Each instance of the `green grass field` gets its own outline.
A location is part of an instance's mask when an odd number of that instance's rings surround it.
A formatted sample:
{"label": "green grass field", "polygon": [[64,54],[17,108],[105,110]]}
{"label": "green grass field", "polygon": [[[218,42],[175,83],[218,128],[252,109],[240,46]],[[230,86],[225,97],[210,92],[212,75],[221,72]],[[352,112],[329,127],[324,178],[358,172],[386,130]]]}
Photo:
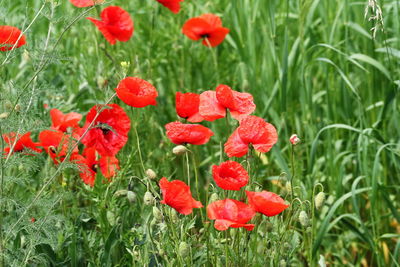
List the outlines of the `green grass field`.
{"label": "green grass field", "polygon": [[[116,97],[110,101],[122,106],[132,120],[128,142],[117,155],[121,168],[110,184],[99,174],[93,188],[84,184],[79,177],[76,165],[67,161],[55,166],[45,152],[34,156],[17,153],[1,157],[0,206],[0,266],[364,266],[400,266],[400,117],[399,109],[400,71],[400,1],[305,0],[296,1],[270,0],[184,0],[180,13],[174,14],[154,0],[113,0],[94,7],[76,8],[68,0],[0,0],[0,25],[11,25],[25,31],[26,45],[8,52],[0,52],[0,134],[31,131],[33,140],[51,125],[48,106],[62,111],[86,114],[93,105],[106,103],[113,95],[120,80],[127,76],[139,77],[152,83],[158,90],[157,105],[140,108],[129,107]],[[254,114],[275,125],[279,139],[270,152],[263,154],[253,151],[245,157],[234,159],[248,168],[251,180],[246,190],[276,192],[291,206],[276,217],[255,216],[251,222],[257,225],[252,232],[241,228],[218,231],[205,213],[210,200],[229,198],[244,199],[244,192],[225,191],[215,186],[210,166],[229,160],[222,147],[237,124],[234,119],[200,123],[215,133],[208,144],[199,146],[189,145],[190,153],[178,157],[171,152],[175,146],[166,136],[164,125],[178,119],[175,109],[175,93],[213,91],[218,84],[226,84],[238,91],[252,93],[257,108]],[[118,5],[128,11],[134,22],[134,34],[130,40],[111,46],[86,17],[99,17],[100,10],[110,5]],[[205,13],[218,14],[230,32],[219,47],[209,48],[191,40],[181,33],[185,20]],[[190,184],[193,196],[205,206],[186,216],[178,214],[168,206],[159,203],[162,198],[158,184],[161,177],[182,180]],[[298,145],[292,146],[288,139],[295,133],[302,139]],[[326,201],[315,206],[315,197],[323,190]],[[367,3],[380,5],[382,17],[376,16],[377,8],[367,7]],[[148,179],[146,169],[155,170],[156,179]],[[151,192],[156,199],[144,199],[145,192]],[[1,138],[1,151],[9,145]]]}

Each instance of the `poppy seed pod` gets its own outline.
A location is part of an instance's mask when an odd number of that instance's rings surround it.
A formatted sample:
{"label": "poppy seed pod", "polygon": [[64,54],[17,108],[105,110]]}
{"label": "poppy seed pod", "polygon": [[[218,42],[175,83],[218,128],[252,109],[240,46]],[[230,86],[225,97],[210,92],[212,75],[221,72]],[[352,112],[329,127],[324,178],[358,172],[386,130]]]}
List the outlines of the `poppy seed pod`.
{"label": "poppy seed pod", "polygon": [[316,209],[319,210],[324,205],[325,201],[325,193],[321,191],[322,192],[320,192],[316,195],[314,200]]}
{"label": "poppy seed pod", "polygon": [[145,205],[153,205],[154,203],[154,199],[155,201],[154,197],[151,192],[147,191],[144,196],[143,200]]}
{"label": "poppy seed pod", "polygon": [[301,211],[299,215],[299,220],[300,224],[304,227],[307,227],[309,224],[309,219],[307,213],[305,211]]}
{"label": "poppy seed pod", "polygon": [[161,222],[163,219],[163,215],[161,211],[155,206],[153,206],[153,215],[155,219],[157,222]]}
{"label": "poppy seed pod", "polygon": [[130,203],[132,203],[136,202],[136,194],[132,191],[128,191],[127,194],[127,198]]}
{"label": "poppy seed pod", "polygon": [[182,145],[177,145],[179,146],[176,146],[172,149],[172,153],[176,155],[183,155],[185,154],[189,151],[186,147]]}
{"label": "poppy seed pod", "polygon": [[186,258],[189,255],[190,249],[187,243],[185,242],[181,242],[179,245],[179,250],[178,248],[179,254],[182,258]]}
{"label": "poppy seed pod", "polygon": [[155,172],[153,172],[155,171],[151,169],[147,169],[145,172],[147,178],[151,180],[155,179],[157,176]]}

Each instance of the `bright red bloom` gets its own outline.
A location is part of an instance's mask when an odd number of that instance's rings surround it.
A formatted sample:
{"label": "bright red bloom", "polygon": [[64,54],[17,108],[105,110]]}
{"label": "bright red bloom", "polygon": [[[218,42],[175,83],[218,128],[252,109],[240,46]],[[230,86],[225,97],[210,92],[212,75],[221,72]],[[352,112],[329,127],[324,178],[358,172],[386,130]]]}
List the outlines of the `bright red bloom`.
{"label": "bright red bloom", "polygon": [[255,111],[256,106],[253,101],[253,96],[248,93],[243,93],[232,90],[229,86],[220,84],[216,89],[216,97],[219,103],[226,108],[230,110],[232,117],[239,120],[243,115],[248,115]]}
{"label": "bright red bloom", "polygon": [[116,173],[116,171],[120,169],[119,164],[119,160],[114,156],[110,157],[104,156],[100,158],[99,163],[100,169],[104,177],[108,179],[109,181]]}
{"label": "bright red bloom", "polygon": [[92,6],[96,4],[100,4],[104,2],[104,0],[70,0],[71,3],[75,6],[80,8],[83,7],[87,7]]}
{"label": "bright red bloom", "polygon": [[60,110],[53,108],[55,109],[50,110],[50,114],[52,122],[51,128],[62,132],[68,132],[68,128],[74,129],[78,129],[80,127],[79,126],[78,122],[82,119],[82,115],[78,113],[74,112],[73,112],[66,114],[62,113]]}
{"label": "bright red bloom", "polygon": [[15,48],[18,48],[26,44],[26,38],[18,28],[11,26],[3,25],[2,27],[0,24],[0,51],[5,51],[12,50],[15,44]]}
{"label": "bright red bloom", "polygon": [[227,153],[228,157],[241,157],[248,153],[248,145],[252,145],[254,148],[256,150],[263,153],[268,152],[277,141],[278,139],[277,132],[274,126],[266,122],[262,118],[256,116],[248,115],[241,118],[240,125],[229,138],[225,144],[225,153]]}
{"label": "bright red bloom", "polygon": [[151,84],[145,80],[135,77],[128,77],[120,81],[116,90],[117,96],[126,104],[133,107],[139,108],[144,107],[150,105],[156,105],[156,98],[158,95],[156,88]]}
{"label": "bright red bloom", "polygon": [[[22,135],[18,133],[18,137],[15,132],[11,132],[7,134],[3,134],[3,138],[4,140],[9,146],[4,148],[5,153],[8,154],[10,153],[12,145],[13,146],[14,145],[14,149],[13,147],[13,152],[20,152],[27,148],[28,149],[35,151],[39,153],[43,150],[36,148],[41,145],[38,143],[33,142],[30,136],[31,132],[28,132]],[[16,143],[14,144],[16,139],[17,139]]]}
{"label": "bright red bloom", "polygon": [[87,115],[86,122],[81,132],[83,134],[92,122],[94,122],[81,142],[87,147],[94,147],[101,156],[115,156],[121,148],[125,145],[128,139],[128,133],[130,129],[130,119],[123,109],[123,108],[116,104],[108,104],[106,108],[101,111],[96,119],[95,118],[100,110],[105,106],[103,105],[97,105],[93,106]]}
{"label": "bright red bloom", "polygon": [[203,39],[202,45],[214,47],[219,45],[223,41],[225,37],[229,32],[229,28],[222,27],[222,23],[221,19],[217,16],[213,14],[203,14],[201,16],[189,19],[190,20],[186,21],[182,29],[183,34],[184,34],[189,38],[196,41],[200,39]]}
{"label": "bright red bloom", "polygon": [[219,103],[217,99],[217,96],[215,91],[206,91],[200,94],[199,113],[204,119],[204,120],[211,121],[222,118],[226,116],[226,108]]}
{"label": "bright red bloom", "polygon": [[185,0],[157,0],[157,2],[158,2],[169,9],[174,13],[176,14],[179,13],[180,9],[180,2],[182,2]]}
{"label": "bright red bloom", "polygon": [[249,178],[247,171],[244,169],[240,163],[233,161],[227,161],[222,163],[218,166],[219,165],[212,165],[212,171],[214,180],[219,187],[225,190],[236,190],[236,191],[240,190],[243,186],[247,185]]}
{"label": "bright red bloom", "polygon": [[195,93],[185,93],[177,92],[176,95],[176,111],[179,116],[186,119],[190,122],[199,122],[203,121],[203,118],[199,113],[200,95]]}
{"label": "bright red bloom", "polygon": [[255,213],[256,213],[252,207],[242,202],[232,199],[226,199],[213,202],[207,206],[207,214],[208,218],[212,220],[216,220],[214,226],[218,230],[223,231],[228,229],[229,227],[236,228],[244,227],[246,229],[250,231],[254,228],[255,224],[245,224],[254,217]]}
{"label": "bright red bloom", "polygon": [[128,12],[121,8],[117,6],[110,6],[101,11],[101,21],[90,17],[86,18],[93,22],[110,44],[114,45],[118,39],[118,41],[125,42],[129,40],[133,34],[134,28],[133,22]]}
{"label": "bright red bloom", "polygon": [[269,217],[277,215],[284,211],[289,205],[285,204],[285,202],[281,197],[274,193],[266,191],[258,192],[245,191],[248,198],[249,203],[256,211],[261,213]]}
{"label": "bright red bloom", "polygon": [[162,192],[163,197],[162,204],[166,204],[173,208],[178,212],[185,215],[191,214],[194,208],[200,208],[204,206],[201,203],[201,202],[195,200],[192,196],[190,191],[190,187],[182,181],[178,180],[174,180],[170,182],[164,177],[159,181],[159,185]]}
{"label": "bright red bloom", "polygon": [[184,124],[180,122],[172,122],[165,125],[167,137],[175,144],[187,144],[187,143],[195,145],[201,145],[207,143],[211,137],[215,134],[208,128],[204,126],[197,124]]}
{"label": "bright red bloom", "polygon": [[75,141],[69,135],[62,132],[49,130],[43,130],[39,135],[39,140],[41,145],[50,156],[53,160],[56,165],[61,162],[67,154],[71,148],[75,146],[71,154],[78,153],[78,148]]}
{"label": "bright red bloom", "polygon": [[79,171],[79,174],[83,182],[93,187],[95,182],[96,176],[96,172],[94,168],[93,169],[94,164],[87,158],[77,153],[76,153],[72,155],[71,154],[70,161],[78,165],[77,166]]}

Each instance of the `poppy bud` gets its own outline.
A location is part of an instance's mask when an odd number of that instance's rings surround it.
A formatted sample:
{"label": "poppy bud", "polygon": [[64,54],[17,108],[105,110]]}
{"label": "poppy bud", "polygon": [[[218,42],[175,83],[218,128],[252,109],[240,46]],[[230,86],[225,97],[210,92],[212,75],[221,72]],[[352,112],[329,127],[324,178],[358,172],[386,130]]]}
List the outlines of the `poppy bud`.
{"label": "poppy bud", "polygon": [[32,224],[33,223],[37,220],[33,217],[31,219]]}
{"label": "poppy bud", "polygon": [[4,119],[8,117],[9,115],[9,113],[7,112],[2,113],[0,115],[0,119]]}
{"label": "poppy bud", "polygon": [[300,224],[304,227],[307,227],[309,224],[309,219],[307,213],[305,211],[301,211],[299,215],[299,220]]}
{"label": "poppy bud", "polygon": [[144,204],[147,205],[153,205],[155,200],[151,192],[147,191],[144,196]]}
{"label": "poppy bud", "polygon": [[189,151],[186,147],[182,145],[177,145],[179,146],[175,146],[172,151],[173,153],[173,154],[177,155],[181,155],[185,154]]}
{"label": "poppy bud", "polygon": [[127,198],[130,203],[134,203],[136,200],[136,194],[132,191],[127,191]]}
{"label": "poppy bud", "polygon": [[111,226],[115,225],[116,222],[115,215],[113,212],[109,211],[107,211],[106,215],[107,219]]}
{"label": "poppy bud", "polygon": [[210,196],[209,203],[215,202],[215,201],[219,200],[219,197],[217,193],[214,193]]}
{"label": "poppy bud", "polygon": [[292,191],[292,187],[291,182],[287,181],[285,185],[285,188],[287,192],[291,192]]}
{"label": "poppy bud", "polygon": [[179,220],[179,218],[176,210],[173,209],[169,212],[171,212],[170,215],[171,220],[173,223],[177,223]]}
{"label": "poppy bud", "polygon": [[187,243],[186,242],[182,242],[179,244],[179,248],[178,250],[179,254],[182,258],[186,258],[188,255],[190,251],[190,249]]}
{"label": "poppy bud", "polygon": [[121,67],[124,72],[127,73],[128,70],[130,65],[130,62],[122,61],[124,62],[120,62]]}
{"label": "poppy bud", "polygon": [[161,222],[163,219],[163,215],[161,211],[155,206],[153,206],[153,214],[154,218],[157,222]]}
{"label": "poppy bud", "polygon": [[325,193],[321,191],[322,192],[320,192],[316,195],[314,200],[316,209],[318,210],[324,205],[325,199]]}
{"label": "poppy bud", "polygon": [[155,172],[151,169],[147,169],[145,172],[147,178],[151,180],[155,179],[157,176]]}
{"label": "poppy bud", "polygon": [[21,110],[21,106],[18,104],[16,104],[14,108],[16,112],[19,112]]}
{"label": "poppy bud", "polygon": [[301,141],[296,134],[294,134],[289,138],[291,139],[289,139],[292,144],[292,145],[296,145]]}
{"label": "poppy bud", "polygon": [[279,264],[279,267],[286,267],[287,265],[286,261],[283,259],[282,259]]}
{"label": "poppy bud", "polygon": [[123,190],[119,190],[114,193],[114,196],[118,197],[127,195],[128,191],[125,189],[121,189]]}
{"label": "poppy bud", "polygon": [[161,257],[165,256],[165,252],[161,247],[158,251],[158,252]]}
{"label": "poppy bud", "polygon": [[25,61],[29,61],[30,57],[29,52],[26,50],[25,49],[22,55],[23,60]]}

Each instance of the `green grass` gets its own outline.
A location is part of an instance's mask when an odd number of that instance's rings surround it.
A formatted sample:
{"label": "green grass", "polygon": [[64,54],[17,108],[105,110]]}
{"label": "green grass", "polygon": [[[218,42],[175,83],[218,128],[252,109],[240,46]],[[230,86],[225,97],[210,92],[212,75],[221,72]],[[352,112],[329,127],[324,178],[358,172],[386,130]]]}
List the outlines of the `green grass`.
{"label": "green grass", "polygon": [[[84,114],[96,103],[105,103],[123,76],[137,76],[152,82],[159,92],[158,106],[139,109],[130,108],[114,98],[131,116],[132,126],[128,143],[118,155],[122,169],[112,183],[104,183],[98,178],[93,189],[83,185],[74,166],[69,164],[56,168],[44,154],[33,157],[16,155],[1,161],[1,266],[139,266],[148,265],[177,266],[181,265],[212,266],[280,266],[317,266],[321,256],[328,266],[400,266],[400,186],[400,121],[398,95],[400,84],[400,1],[379,1],[383,11],[384,30],[377,30],[375,40],[369,30],[378,23],[363,16],[367,1],[333,0],[271,1],[253,0],[183,1],[181,13],[174,15],[155,1],[109,1],[114,5],[119,5],[130,13],[135,23],[135,31],[131,41],[110,46],[85,16],[97,17],[102,7],[77,9],[67,1],[22,1],[0,0],[0,25],[13,25],[26,30],[27,45],[11,52],[0,54],[0,114],[8,112],[9,116],[0,120],[0,133],[31,131],[35,139],[40,131],[50,126],[50,118],[43,105]],[[210,167],[228,158],[221,149],[229,134],[224,120],[201,123],[214,131],[215,135],[207,145],[190,147],[191,153],[186,157],[172,155],[173,144],[165,136],[164,124],[178,119],[175,112],[175,92],[200,92],[214,89],[220,83],[230,85],[233,89],[253,94],[257,108],[255,114],[275,125],[279,133],[279,141],[265,157],[253,153],[247,160],[253,182],[249,189],[262,188],[279,194],[290,202],[290,195],[284,184],[294,176],[292,185],[296,198],[282,215],[268,219],[259,215],[252,220],[259,225],[250,233],[243,229],[218,232],[207,218],[204,209],[195,211],[191,216],[175,215],[167,205],[156,204],[164,216],[162,221],[155,221],[152,206],[143,205],[143,197],[147,189],[159,195],[157,181],[163,176],[186,181],[190,176],[193,195],[205,205],[213,192],[225,198],[225,193],[213,184]],[[180,32],[187,19],[204,13],[214,13],[221,16],[224,25],[232,31],[218,48],[210,49],[190,40]],[[323,188],[327,199],[321,210],[314,209],[314,197]],[[115,193],[121,190],[131,190],[138,196],[134,203]],[[310,227],[303,227],[298,220],[300,210],[306,211],[311,221]],[[302,141],[293,151],[288,140],[296,132]],[[148,181],[143,171],[150,168],[157,172],[157,180]],[[119,64],[125,61],[131,63],[127,71]],[[182,242],[188,243],[189,251],[182,251]],[[231,121],[230,130],[237,126]]]}

